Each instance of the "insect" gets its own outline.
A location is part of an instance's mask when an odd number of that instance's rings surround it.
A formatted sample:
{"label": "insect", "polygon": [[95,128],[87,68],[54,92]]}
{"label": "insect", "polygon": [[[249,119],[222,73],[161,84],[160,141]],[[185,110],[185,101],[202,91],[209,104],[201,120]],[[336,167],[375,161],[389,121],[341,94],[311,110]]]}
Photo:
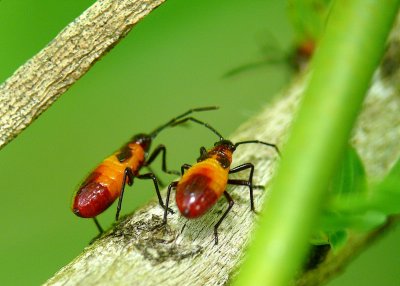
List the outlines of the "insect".
{"label": "insect", "polygon": [[[228,207],[214,227],[214,239],[216,246],[218,243],[218,228],[231,209],[234,203],[233,199],[226,190],[227,184],[234,185],[248,186],[250,193],[250,202],[251,210],[255,212],[253,194],[253,181],[254,165],[251,163],[245,163],[231,169],[232,155],[239,145],[253,143],[262,144],[274,148],[279,155],[280,153],[278,147],[274,144],[269,143],[257,140],[250,140],[234,143],[228,140],[224,139],[222,135],[209,125],[192,117],[187,117],[173,124],[179,124],[191,120],[208,128],[220,138],[211,149],[207,150],[203,147],[200,148],[200,156],[197,160],[197,163],[192,166],[187,164],[182,165],[181,169],[182,177],[179,181],[172,182],[168,187],[166,202],[166,207],[164,213],[163,223],[167,224],[167,209],[169,205],[170,194],[172,189],[176,188],[176,204],[181,214],[188,219],[193,219],[204,215],[217,201],[223,194],[229,203]],[[228,175],[246,170],[250,170],[249,178],[247,180],[239,179],[229,179]]]}
{"label": "insect", "polygon": [[[124,145],[120,149],[100,163],[89,175],[74,194],[72,204],[72,210],[77,216],[85,218],[92,218],[101,234],[103,230],[96,217],[104,211],[119,197],[116,214],[116,220],[118,220],[123,198],[126,183],[131,186],[135,178],[140,179],[149,179],[153,181],[160,206],[165,207],[160,194],[156,177],[153,172],[143,174],[139,174],[141,167],[148,167],[162,152],[162,170],[167,173],[179,175],[179,171],[168,171],[166,165],[166,147],[162,145],[157,146],[152,153],[148,156],[151,143],[159,133],[168,127],[177,125],[177,121],[194,112],[204,111],[217,109],[218,107],[213,106],[192,109],[172,119],[149,134],[140,133],[134,136]],[[185,121],[181,121],[179,124]]]}

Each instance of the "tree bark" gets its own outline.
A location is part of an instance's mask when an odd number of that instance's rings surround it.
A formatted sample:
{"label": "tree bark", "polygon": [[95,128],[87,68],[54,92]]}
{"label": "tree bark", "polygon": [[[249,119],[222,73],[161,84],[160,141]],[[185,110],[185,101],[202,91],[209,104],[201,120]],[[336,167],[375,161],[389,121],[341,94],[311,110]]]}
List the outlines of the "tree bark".
{"label": "tree bark", "polygon": [[62,31],[42,50],[22,66],[0,86],[0,149],[14,138],[45,110],[74,83],[88,71],[93,65],[128,33],[136,23],[166,0],[99,0],[89,8]]}
{"label": "tree bark", "polygon": [[[248,190],[243,187],[229,187],[228,190],[236,203],[219,228],[219,244],[214,246],[213,227],[227,207],[226,199],[221,199],[211,211],[203,217],[195,220],[187,220],[178,214],[175,203],[171,204],[176,213],[169,216],[168,227],[161,227],[163,211],[157,203],[153,202],[121,220],[102,237],[86,248],[80,256],[59,271],[54,277],[47,281],[46,285],[192,285],[226,285],[234,277],[243,258],[247,244],[251,239],[252,230],[257,221],[257,216],[250,211]],[[399,157],[400,151],[400,133],[399,54],[400,37],[397,32],[392,34],[387,54],[375,76],[351,141],[363,160],[369,179],[384,176]],[[241,126],[230,139],[234,142],[247,139],[257,139],[283,145],[307,79],[303,77],[294,82],[291,88],[283,92],[282,96],[272,106],[266,107],[260,114]],[[317,267],[300,274],[294,285],[318,285],[339,274],[346,264],[367,246],[396,220],[391,220],[388,224],[370,233],[352,234],[346,246],[337,254],[329,253]],[[234,155],[234,166],[247,162],[252,162],[256,168],[254,183],[267,185],[267,190],[255,190],[255,209],[260,209],[263,201],[268,198],[268,187],[276,165],[280,162],[275,153],[264,146],[240,146]],[[310,138],[310,144],[319,138]]]}

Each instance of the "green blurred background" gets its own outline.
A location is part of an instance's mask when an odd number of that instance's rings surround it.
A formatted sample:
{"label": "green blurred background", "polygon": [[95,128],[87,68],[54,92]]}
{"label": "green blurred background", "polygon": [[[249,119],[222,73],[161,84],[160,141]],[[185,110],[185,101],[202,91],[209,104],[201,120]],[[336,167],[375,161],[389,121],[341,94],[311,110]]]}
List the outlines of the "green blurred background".
{"label": "green blurred background", "polygon": [[[288,52],[293,40],[293,33],[288,20],[284,1],[246,0],[217,1],[207,0],[169,0],[135,27],[128,36],[97,64],[33,124],[0,152],[0,190],[3,195],[0,201],[0,285],[36,285],[44,282],[60,268],[75,258],[97,233],[93,221],[77,218],[69,209],[72,194],[81,181],[96,164],[118,148],[135,133],[148,132],[178,114],[192,107],[219,105],[221,110],[195,115],[213,124],[225,136],[231,134],[239,124],[258,112],[290,80],[291,70],[285,63],[266,65],[226,79],[223,75],[239,66],[265,59],[264,47],[269,44]],[[9,77],[18,67],[44,47],[64,27],[96,1],[42,0],[1,0],[0,5],[0,83]],[[328,285],[400,285],[400,249],[399,245],[400,233],[399,229],[376,244],[353,263],[344,274]],[[200,146],[212,144],[216,139],[207,131],[195,126],[191,128],[175,128],[161,134],[153,144],[164,143],[168,148],[168,165],[176,170],[181,164],[194,162]],[[155,196],[151,182],[137,182],[127,191],[122,210],[124,215]],[[116,211],[114,206],[98,218],[107,228],[112,222]],[[160,163],[158,159],[153,168],[158,169]],[[172,180],[167,176],[161,176],[165,181]]]}

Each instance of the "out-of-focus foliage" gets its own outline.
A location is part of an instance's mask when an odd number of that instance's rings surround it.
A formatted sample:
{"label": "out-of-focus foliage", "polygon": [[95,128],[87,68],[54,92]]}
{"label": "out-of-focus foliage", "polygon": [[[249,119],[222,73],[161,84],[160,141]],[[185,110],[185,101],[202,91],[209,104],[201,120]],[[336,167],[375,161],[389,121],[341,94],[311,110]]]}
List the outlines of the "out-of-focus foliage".
{"label": "out-of-focus foliage", "polygon": [[346,240],[348,231],[364,232],[373,230],[386,222],[388,216],[400,213],[400,161],[397,162],[386,177],[378,181],[367,182],[366,175],[361,161],[355,150],[349,147],[342,161],[341,166],[332,181],[329,200],[321,218],[319,226],[311,240],[313,244],[330,244],[335,251],[343,245]]}
{"label": "out-of-focus foliage", "polygon": [[325,24],[328,17],[330,9],[332,5],[333,0],[289,0],[288,3],[288,10],[289,18],[295,31],[295,39],[298,44],[311,41],[312,42],[317,42],[322,35],[325,28]]}

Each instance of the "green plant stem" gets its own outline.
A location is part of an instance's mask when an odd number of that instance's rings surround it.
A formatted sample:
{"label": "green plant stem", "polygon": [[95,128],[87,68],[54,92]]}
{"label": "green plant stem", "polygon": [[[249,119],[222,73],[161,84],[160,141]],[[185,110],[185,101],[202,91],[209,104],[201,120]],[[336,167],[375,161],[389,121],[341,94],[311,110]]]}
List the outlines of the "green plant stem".
{"label": "green plant stem", "polygon": [[378,64],[384,49],[385,41],[395,18],[399,4],[399,0],[356,0],[352,1],[338,0],[333,7],[324,36],[316,53],[309,84],[306,88],[302,104],[285,149],[279,170],[272,186],[270,199],[264,208],[254,242],[251,246],[235,285],[288,285],[299,268],[306,253],[308,240],[315,222],[328,185],[346,145],[352,128],[369,85],[373,73]]}

